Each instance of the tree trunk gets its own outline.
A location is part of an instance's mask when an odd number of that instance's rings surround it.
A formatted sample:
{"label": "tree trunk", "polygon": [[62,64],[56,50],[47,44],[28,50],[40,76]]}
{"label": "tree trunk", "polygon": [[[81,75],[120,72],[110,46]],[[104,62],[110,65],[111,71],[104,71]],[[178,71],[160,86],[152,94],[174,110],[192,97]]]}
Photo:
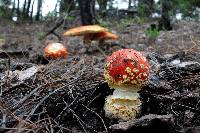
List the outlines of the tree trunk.
{"label": "tree trunk", "polygon": [[133,0],[133,7],[136,8],[137,4],[136,5],[137,1],[138,0]]}
{"label": "tree trunk", "polygon": [[154,11],[154,0],[139,0],[138,3],[139,11],[139,15],[143,17],[150,17],[151,15]]}
{"label": "tree trunk", "polygon": [[169,13],[171,9],[172,3],[170,0],[169,1],[161,0],[161,5],[162,9],[161,14],[161,18],[160,18],[158,26],[159,30],[172,30],[172,28],[170,20],[170,14]]}
{"label": "tree trunk", "polygon": [[31,0],[28,0],[27,4],[26,13],[25,14],[26,18],[29,18],[29,13],[31,4]]}
{"label": "tree trunk", "polygon": [[33,12],[35,0],[33,0],[32,7],[31,6],[31,11],[30,18],[32,22],[33,20]]}
{"label": "tree trunk", "polygon": [[106,13],[108,0],[97,0],[97,1],[99,5],[99,11],[100,13],[103,17],[106,16]]}
{"label": "tree trunk", "polygon": [[130,9],[131,8],[132,0],[129,0],[128,3],[128,9]]}
{"label": "tree trunk", "polygon": [[27,1],[25,0],[23,5],[22,16],[21,15],[22,19],[25,19],[26,9],[26,7]]}
{"label": "tree trunk", "polygon": [[59,3],[58,2],[57,0],[54,10],[55,13],[54,17],[57,17],[58,15],[57,8]]}
{"label": "tree trunk", "polygon": [[17,7],[17,20],[19,20],[20,16],[20,1],[18,0]]}
{"label": "tree trunk", "polygon": [[65,13],[63,12],[67,13],[75,9],[75,1],[73,0],[61,0],[60,3],[60,13]]}
{"label": "tree trunk", "polygon": [[42,4],[42,0],[38,0],[37,11],[35,20],[38,21],[40,20],[41,12]]}
{"label": "tree trunk", "polygon": [[82,25],[88,25],[95,24],[97,22],[95,16],[95,0],[78,0],[80,9],[80,13],[81,17]]}
{"label": "tree trunk", "polygon": [[13,3],[11,14],[11,20],[14,16],[15,12],[15,2],[17,1],[14,0]]}

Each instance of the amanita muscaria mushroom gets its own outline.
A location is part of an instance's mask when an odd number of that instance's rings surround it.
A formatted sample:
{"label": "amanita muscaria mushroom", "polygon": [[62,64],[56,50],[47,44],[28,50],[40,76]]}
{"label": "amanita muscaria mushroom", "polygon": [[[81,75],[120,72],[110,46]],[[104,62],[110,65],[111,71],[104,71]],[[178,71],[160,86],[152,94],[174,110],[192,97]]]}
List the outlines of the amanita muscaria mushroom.
{"label": "amanita muscaria mushroom", "polygon": [[147,60],[140,52],[136,51],[133,49],[123,49],[115,52],[110,56],[107,59],[105,66],[104,76],[110,88],[111,88],[115,89],[113,93],[113,95],[108,96],[106,99],[105,105],[104,109],[105,109],[106,116],[113,118],[116,118],[122,120],[128,120],[136,117],[136,116],[140,111],[141,102],[139,98],[139,94],[137,92],[147,83],[149,74],[149,65]]}
{"label": "amanita muscaria mushroom", "polygon": [[84,36],[84,38],[83,39],[85,44],[91,44],[91,41],[96,40],[100,42],[100,43],[105,41],[106,40],[114,40],[118,39],[118,36],[108,31],[109,30],[105,28],[98,25],[86,25],[88,26],[83,26],[77,27],[70,29],[63,34],[63,35],[68,36]]}
{"label": "amanita muscaria mushroom", "polygon": [[66,57],[68,53],[67,50],[67,49],[63,44],[59,43],[51,43],[47,45],[44,50],[45,57],[54,59],[64,57]]}

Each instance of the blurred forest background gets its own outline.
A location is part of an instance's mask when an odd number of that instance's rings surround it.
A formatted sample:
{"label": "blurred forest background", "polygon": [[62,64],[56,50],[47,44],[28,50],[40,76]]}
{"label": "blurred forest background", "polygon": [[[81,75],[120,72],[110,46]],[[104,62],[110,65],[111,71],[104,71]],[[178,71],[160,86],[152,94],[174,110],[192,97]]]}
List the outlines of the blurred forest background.
{"label": "blurred forest background", "polygon": [[[200,20],[200,0],[53,0],[49,1],[45,0],[0,0],[0,44],[2,49],[11,49],[16,50],[16,47],[21,50],[31,49],[37,51],[32,54],[42,54],[45,45],[50,42],[62,42],[76,48],[82,45],[80,38],[69,38],[62,35],[65,30],[78,26],[83,25],[98,24],[107,28],[120,36],[120,40],[114,42],[115,46],[120,46],[120,48],[134,48],[139,51],[152,50],[162,54],[166,53],[187,52],[199,52],[200,50],[197,44],[199,43],[200,28],[199,24]],[[71,52],[78,51],[73,48],[72,47]]]}
{"label": "blurred forest background", "polygon": [[[94,24],[98,24],[106,27],[119,34],[121,39],[120,39],[118,44],[132,47],[138,50],[144,50],[151,46],[145,44],[156,44],[150,47],[162,53],[174,52],[191,49],[198,52],[198,48],[196,46],[195,39],[198,39],[200,15],[200,0],[54,0],[50,1],[44,0],[0,0],[0,17],[1,27],[0,29],[1,33],[0,37],[3,43],[8,47],[11,43],[15,43],[17,39],[12,41],[14,37],[19,39],[19,31],[27,31],[23,28],[29,30],[28,33],[22,33],[23,38],[21,44],[29,42],[34,46],[38,45],[41,41],[50,35],[54,36],[58,39],[52,41],[60,41],[64,39],[62,35],[63,31],[76,26]],[[68,37],[64,42],[68,44],[74,44],[74,40],[72,43]],[[7,30],[12,30],[15,35],[11,35],[11,31]],[[14,24],[18,29],[14,29]],[[42,42],[46,43],[51,41]]]}
{"label": "blurred forest background", "polygon": [[[54,20],[61,17],[65,19],[65,20],[69,20],[74,19],[74,14],[79,12],[81,9],[83,17],[85,12],[88,17],[84,18],[89,20],[84,20],[89,22],[84,22],[85,24],[90,23],[104,23],[105,19],[110,17],[118,19],[129,18],[136,18],[142,21],[157,18],[161,18],[167,21],[177,19],[188,20],[192,20],[199,21],[200,13],[200,0],[83,0],[85,1],[77,0],[56,0],[52,1],[42,0],[0,0],[0,16],[14,21],[28,21],[32,22],[37,21],[45,21]],[[169,25],[166,27],[159,27],[162,28],[170,29]]]}

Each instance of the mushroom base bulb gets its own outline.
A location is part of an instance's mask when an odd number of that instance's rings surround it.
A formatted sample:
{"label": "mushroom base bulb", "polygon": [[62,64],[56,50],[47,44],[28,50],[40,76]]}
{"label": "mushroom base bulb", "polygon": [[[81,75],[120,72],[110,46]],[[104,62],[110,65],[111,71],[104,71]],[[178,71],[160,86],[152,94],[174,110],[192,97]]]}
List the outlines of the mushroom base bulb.
{"label": "mushroom base bulb", "polygon": [[121,121],[126,121],[136,117],[140,112],[141,104],[141,102],[139,98],[139,94],[134,92],[127,91],[121,90],[116,89],[115,91],[114,89],[113,95],[108,96],[106,99],[105,105],[104,108],[106,116],[110,118],[115,118],[120,120]]}

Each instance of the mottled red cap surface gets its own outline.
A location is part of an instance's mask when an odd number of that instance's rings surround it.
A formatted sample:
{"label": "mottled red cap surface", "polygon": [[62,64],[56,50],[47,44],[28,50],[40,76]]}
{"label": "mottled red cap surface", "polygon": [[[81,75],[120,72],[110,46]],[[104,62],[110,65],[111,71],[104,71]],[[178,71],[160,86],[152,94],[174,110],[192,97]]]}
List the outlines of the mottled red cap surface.
{"label": "mottled red cap surface", "polygon": [[108,83],[110,87],[112,87],[116,89],[123,89],[128,90],[137,91],[141,89],[141,87],[145,85],[148,79],[149,73],[149,65],[147,59],[139,52],[133,49],[121,49],[123,50],[119,50],[113,53],[111,56],[107,57],[107,61],[105,65],[105,71],[104,73],[105,79]]}
{"label": "mottled red cap surface", "polygon": [[47,45],[44,50],[45,57],[51,58],[54,59],[64,57],[66,57],[68,53],[67,50],[63,44],[59,43],[51,43]]}

